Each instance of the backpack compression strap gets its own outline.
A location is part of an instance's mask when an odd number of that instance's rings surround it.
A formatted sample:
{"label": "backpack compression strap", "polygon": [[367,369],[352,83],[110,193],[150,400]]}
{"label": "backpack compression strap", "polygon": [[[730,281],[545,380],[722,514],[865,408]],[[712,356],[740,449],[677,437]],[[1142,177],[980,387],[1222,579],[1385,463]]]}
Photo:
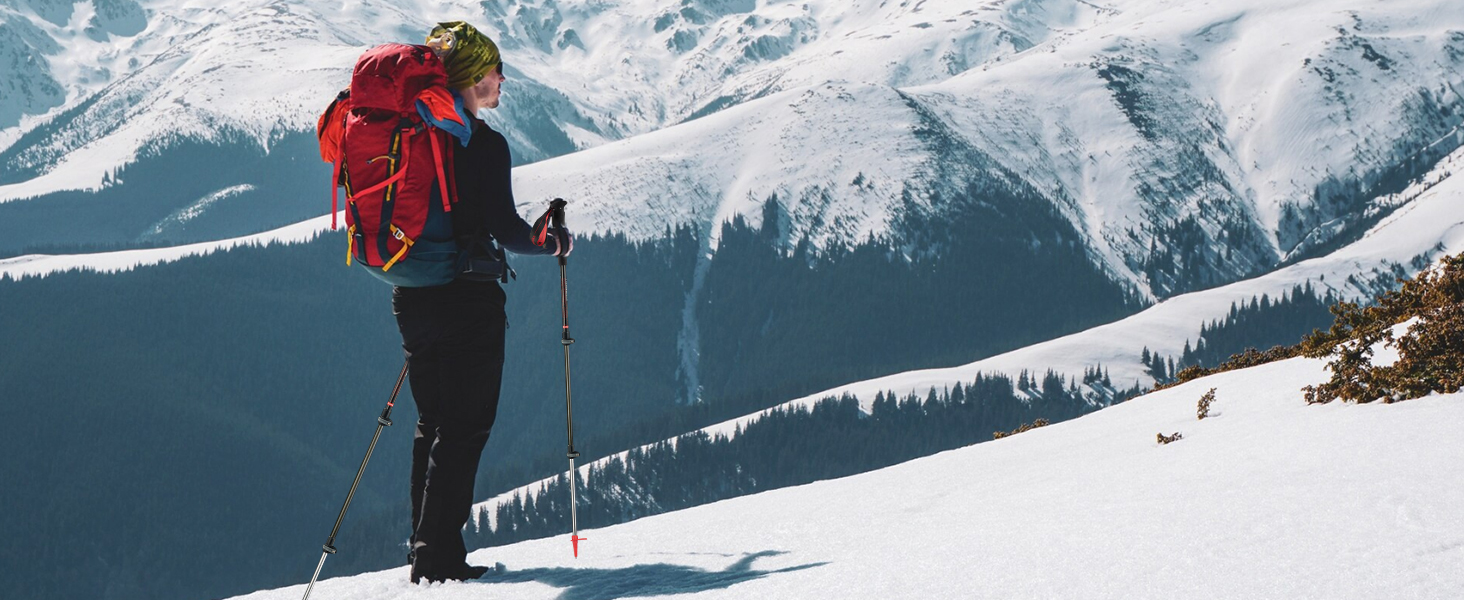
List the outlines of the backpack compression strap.
{"label": "backpack compression strap", "polygon": [[388,227],[393,237],[404,243],[398,251],[382,268],[383,272],[389,271],[410,249],[414,244],[414,240],[406,236],[403,231],[393,224]]}
{"label": "backpack compression strap", "polygon": [[[402,168],[390,177],[383,181],[364,190],[359,191],[347,198],[352,202],[357,197],[371,193],[386,187],[403,179],[407,173],[410,162],[410,144],[404,140],[401,145],[402,159],[401,158]],[[402,134],[404,138],[414,135],[416,131],[412,129],[404,129]]]}

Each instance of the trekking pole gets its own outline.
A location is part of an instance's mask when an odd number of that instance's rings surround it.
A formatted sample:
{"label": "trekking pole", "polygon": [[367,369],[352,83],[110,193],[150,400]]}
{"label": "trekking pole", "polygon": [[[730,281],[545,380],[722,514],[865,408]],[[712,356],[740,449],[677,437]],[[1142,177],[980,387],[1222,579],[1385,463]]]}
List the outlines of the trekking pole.
{"label": "trekking pole", "polygon": [[320,573],[326,558],[330,555],[338,553],[334,543],[340,527],[346,515],[349,506],[356,492],[372,453],[384,427],[392,425],[390,414],[394,406],[394,402],[408,373],[408,365],[405,363],[386,406],[377,420],[378,426],[337,519],[328,539],[324,545],[322,555],[302,600],[307,600]]}
{"label": "trekking pole", "polygon": [[[566,257],[561,255],[558,259],[561,275],[562,335],[561,343],[564,350],[565,364],[566,412],[567,421],[569,473],[568,473],[571,502],[572,547],[576,559],[578,555],[578,543],[584,539],[577,535],[576,474],[576,460],[580,454],[574,449],[573,438],[570,364],[569,347],[576,341],[571,337],[568,322],[567,296]],[[565,200],[557,198],[550,202],[549,216],[553,227],[562,229],[564,225],[564,207],[568,204]]]}

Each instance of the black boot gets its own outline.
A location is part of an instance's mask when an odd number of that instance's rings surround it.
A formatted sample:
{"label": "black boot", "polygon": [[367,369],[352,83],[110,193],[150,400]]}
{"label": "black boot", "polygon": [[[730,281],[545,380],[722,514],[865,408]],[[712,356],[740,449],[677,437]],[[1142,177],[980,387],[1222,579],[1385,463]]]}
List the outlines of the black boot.
{"label": "black boot", "polygon": [[429,582],[462,581],[474,580],[483,577],[491,568],[484,566],[474,566],[465,563],[439,572],[419,572],[414,564],[409,580],[414,584],[421,583],[423,579]]}

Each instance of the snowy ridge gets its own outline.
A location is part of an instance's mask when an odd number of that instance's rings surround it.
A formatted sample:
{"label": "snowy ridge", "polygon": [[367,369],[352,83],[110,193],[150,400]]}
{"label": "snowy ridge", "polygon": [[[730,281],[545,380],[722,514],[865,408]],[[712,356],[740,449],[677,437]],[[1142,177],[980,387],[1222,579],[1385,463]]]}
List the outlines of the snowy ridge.
{"label": "snowy ridge", "polygon": [[1390,167],[1429,149],[1451,150],[1464,142],[1458,111],[1461,66],[1444,66],[1464,55],[1463,37],[1464,11],[1425,4],[1391,3],[1384,9],[1362,3],[1151,3],[1129,10],[1084,35],[1020,56],[1010,64],[969,71],[941,83],[909,90],[973,143],[1047,193],[1090,238],[1090,246],[1118,272],[1140,270],[1157,237],[1162,249],[1164,229],[1193,218],[1207,235],[1191,268],[1214,268],[1241,275],[1269,270],[1281,255],[1294,254],[1310,234],[1325,240],[1337,232],[1326,225],[1347,216]]}
{"label": "snowy ridge", "polygon": [[[507,563],[508,573],[484,581],[416,587],[407,582],[407,567],[323,581],[316,588],[321,597],[468,599],[490,594],[533,600],[596,594],[721,598],[1146,598],[1453,599],[1464,586],[1464,521],[1456,507],[1464,500],[1463,438],[1464,394],[1436,395],[1392,405],[1305,405],[1300,387],[1326,380],[1323,360],[1298,358],[1202,378],[1073,420],[863,474],[751,495],[584,532],[577,560],[565,536],[479,550],[468,556],[473,564]],[[304,590],[297,586],[240,596],[249,600],[295,599]],[[1196,400],[1211,387],[1217,392],[1210,419],[1195,421]],[[1157,445],[1155,434],[1183,434],[1176,443]]]}
{"label": "snowy ridge", "polygon": [[[0,260],[0,277],[34,277],[74,269],[115,272],[249,244],[300,243],[329,231],[330,215],[326,215],[256,235],[177,247],[76,255],[33,255]],[[669,224],[692,220],[698,212],[726,217],[740,213],[756,224],[760,205],[748,201],[723,205],[707,194],[675,197],[641,196],[655,218],[641,221],[618,221],[617,206],[574,201],[570,209],[570,223],[581,235],[580,223],[614,223],[609,230],[652,236]],[[1438,163],[1435,169],[1401,192],[1380,197],[1375,204],[1395,209],[1425,196],[1440,196],[1425,213],[1443,220],[1413,217],[1422,231],[1439,232],[1441,244],[1454,223],[1449,201],[1464,198],[1464,184],[1450,177],[1457,172],[1464,173],[1464,151],[1457,151]],[[581,177],[591,179],[602,170],[615,170],[616,164],[600,164],[596,160],[614,155],[610,149],[580,153],[544,163],[515,169],[519,214],[531,216],[543,210],[545,203],[530,191],[560,186],[551,178],[556,166],[566,165],[561,178]],[[1348,275],[1368,273],[1388,263],[1403,263],[1428,249],[1413,242],[1404,243],[1401,251],[1381,241],[1352,251],[1358,258],[1351,266],[1340,264],[1299,279],[1280,274],[1281,284],[1252,293],[1276,295],[1292,285],[1328,275],[1340,280]],[[831,85],[819,90],[809,90],[801,95],[787,94],[750,104],[748,110],[797,110],[802,103],[847,102],[851,97],[842,85]],[[860,224],[857,235],[872,235],[878,224],[887,224],[892,207],[874,204],[857,213],[846,213],[840,222]],[[659,133],[615,144],[649,148],[648,153],[671,152],[678,138],[670,133]],[[920,160],[892,157],[890,170],[923,168]],[[736,115],[721,115],[682,127],[715,127],[720,119],[735,120]],[[1351,298],[1372,292],[1327,284],[1327,288]],[[885,92],[880,87],[862,86],[856,92],[877,98]],[[1382,227],[1403,217],[1395,215],[1365,236],[1372,239]],[[1366,255],[1374,249],[1387,251],[1373,260]],[[892,124],[887,131],[896,138],[901,128]],[[1431,239],[1432,233],[1413,236],[1413,241]],[[1151,349],[1169,348],[1166,343],[1154,343]],[[740,185],[755,185],[748,177]],[[226,189],[215,193],[223,196],[232,192]],[[757,153],[749,153],[748,161],[754,161]],[[1252,292],[1236,292],[1248,299]],[[669,167],[661,174],[672,178]],[[637,191],[617,188],[628,195]],[[881,196],[872,193],[868,196],[877,200]],[[894,110],[897,104],[882,107]]]}
{"label": "snowy ridge", "polygon": [[[46,113],[62,121],[30,117],[15,125],[0,120],[7,146],[41,127],[55,128],[24,148],[8,167],[38,169],[41,175],[18,187],[0,185],[0,201],[71,189],[97,189],[105,173],[131,161],[139,150],[176,132],[212,139],[224,132],[245,133],[266,147],[279,132],[312,130],[320,110],[347,83],[354,58],[368,46],[388,41],[419,41],[434,22],[463,19],[475,22],[501,43],[509,69],[501,118],[513,123],[548,121],[542,136],[568,138],[572,150],[660,128],[762,95],[842,77],[904,86],[937,81],[996,56],[1008,55],[1051,33],[1058,22],[1082,23],[1093,9],[1075,0],[1048,0],[1042,20],[1002,11],[973,15],[955,5],[925,7],[869,1],[824,3],[715,0],[679,2],[639,1],[608,5],[592,1],[492,3],[364,0],[341,4],[319,0],[253,0],[206,7],[175,0],[142,0],[148,19],[145,29],[130,35],[84,35],[84,13],[58,23],[24,8],[0,7],[0,16],[25,26],[28,35],[7,41],[15,51],[44,60],[55,84],[66,87],[66,102]],[[519,151],[540,158],[557,153],[532,137],[504,127]]]}
{"label": "snowy ridge", "polygon": [[218,202],[253,190],[254,186],[250,184],[239,184],[211,193],[192,204],[175,212],[157,223],[144,234],[145,239],[160,236],[172,228],[180,226],[197,217],[210,207]]}
{"label": "snowy ridge", "polygon": [[182,246],[75,255],[28,255],[0,260],[0,280],[9,279],[17,280],[32,277],[43,277],[50,274],[76,270],[109,273],[125,272],[141,267],[172,262],[190,257],[202,256],[239,247],[305,243],[330,229],[330,215],[324,216],[259,234],[213,242],[196,243]]}
{"label": "snowy ridge", "polygon": [[[617,5],[549,0],[496,4],[354,2],[342,8],[316,0],[235,3],[207,10],[150,0],[148,28],[126,43],[113,38],[53,54],[52,63],[85,63],[121,53],[144,58],[135,70],[114,69],[95,95],[78,88],[52,122],[27,124],[26,138],[0,156],[9,169],[35,170],[36,176],[0,188],[0,200],[102,185],[105,174],[172,131],[207,137],[244,135],[267,147],[277,135],[309,129],[324,100],[345,83],[350,60],[369,42],[416,37],[434,18],[474,17],[503,41],[509,72],[504,108],[493,117],[523,157],[541,158],[592,147],[565,162],[545,161],[521,171],[520,199],[569,198],[591,216],[583,231],[617,231],[640,239],[683,224],[713,234],[723,218],[744,214],[756,225],[759,204],[775,197],[791,217],[784,242],[821,248],[892,237],[891,215],[961,209],[929,206],[929,197],[962,200],[973,182],[1036,190],[1077,228],[1096,263],[1154,299],[1253,276],[1362,227],[1373,197],[1464,143],[1464,6],[1443,0],[1243,2],[1219,3],[1119,0],[1102,6],[1073,0],[996,1],[979,4],[916,2],[641,1]],[[29,16],[43,33],[64,30]]]}
{"label": "snowy ridge", "polygon": [[[1446,21],[1464,29],[1464,10],[1421,4],[1328,4],[1324,11],[1312,3],[1225,5],[1136,3],[1092,28],[926,86],[860,91],[858,84],[825,84],[803,92],[813,109],[746,105],[709,130],[673,127],[651,140],[630,140],[522,170],[521,196],[572,196],[591,208],[594,226],[641,236],[658,235],[666,223],[711,229],[735,213],[757,224],[760,202],[776,197],[792,217],[787,246],[806,240],[818,247],[888,236],[890,210],[907,191],[918,203],[934,192],[959,197],[967,180],[1006,179],[1039,189],[1084,235],[1096,258],[1116,275],[1159,298],[1186,284],[1151,280],[1144,272],[1158,254],[1174,254],[1181,270],[1214,275],[1216,284],[1269,270],[1282,259],[1325,244],[1367,211],[1374,192],[1401,164],[1464,144],[1458,87],[1464,84],[1464,37],[1438,24]],[[955,178],[929,167],[951,163],[953,155],[996,163]],[[926,168],[880,168],[887,157]],[[809,154],[806,138],[835,141]],[[856,182],[876,187],[863,194]]]}
{"label": "snowy ridge", "polygon": [[[1386,285],[1392,281],[1394,267],[1416,272],[1416,257],[1432,258],[1464,252],[1464,177],[1449,177],[1455,171],[1464,170],[1464,149],[1443,160],[1435,172],[1387,201],[1410,203],[1374,227],[1357,242],[1325,257],[1305,261],[1260,277],[1209,290],[1177,296],[1120,321],[957,367],[910,371],[836,387],[784,403],[779,406],[703,428],[708,435],[729,437],[775,410],[812,407],[821,399],[849,394],[859,398],[863,412],[871,412],[873,399],[879,392],[923,396],[932,389],[947,390],[958,383],[969,383],[979,374],[1005,374],[1011,377],[1024,370],[1039,374],[1049,369],[1071,377],[1099,364],[1108,370],[1116,386],[1126,388],[1132,382],[1149,388],[1155,382],[1140,361],[1139,350],[1146,347],[1162,355],[1180,355],[1183,343],[1198,339],[1200,324],[1224,317],[1232,306],[1266,294],[1276,299],[1296,286],[1309,283],[1319,290],[1330,290],[1340,298],[1356,300],[1374,296],[1377,291],[1368,278],[1380,277]],[[536,494],[553,481],[552,477],[505,492],[475,505],[475,516],[485,511],[491,523],[502,503]],[[601,466],[613,459],[626,460],[629,450],[579,466],[581,477],[587,479],[591,466]]]}
{"label": "snowy ridge", "polygon": [[756,100],[693,122],[518,169],[515,173],[515,194],[525,215],[557,195],[571,198],[572,226],[588,222],[595,231],[620,232],[635,240],[663,236],[666,227],[692,226],[708,236],[714,249],[719,225],[740,215],[760,227],[763,202],[775,197],[786,206],[794,229],[785,234],[789,240],[807,239],[821,247],[831,243],[867,241],[883,235],[900,211],[903,192],[929,210],[930,188],[941,177],[928,145],[914,134],[920,117],[899,92],[891,87],[853,83],[831,83]]}

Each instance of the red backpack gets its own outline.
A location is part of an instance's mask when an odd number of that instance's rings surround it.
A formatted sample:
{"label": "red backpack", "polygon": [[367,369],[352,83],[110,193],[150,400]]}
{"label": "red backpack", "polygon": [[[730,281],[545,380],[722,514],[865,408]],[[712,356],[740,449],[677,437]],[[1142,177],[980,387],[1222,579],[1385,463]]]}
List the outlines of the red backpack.
{"label": "red backpack", "polygon": [[[388,44],[369,49],[357,61],[349,88],[341,92],[319,119],[317,130],[323,160],[334,165],[332,200],[332,229],[336,228],[339,186],[346,188],[347,264],[357,261],[378,277],[396,285],[435,285],[452,281],[457,250],[449,231],[446,241],[420,239],[432,216],[448,214],[456,200],[452,155],[454,137],[425,120],[419,110],[419,101],[434,118],[462,122],[448,88],[446,72],[438,56],[426,46]],[[430,206],[433,187],[438,189],[442,208]]]}

